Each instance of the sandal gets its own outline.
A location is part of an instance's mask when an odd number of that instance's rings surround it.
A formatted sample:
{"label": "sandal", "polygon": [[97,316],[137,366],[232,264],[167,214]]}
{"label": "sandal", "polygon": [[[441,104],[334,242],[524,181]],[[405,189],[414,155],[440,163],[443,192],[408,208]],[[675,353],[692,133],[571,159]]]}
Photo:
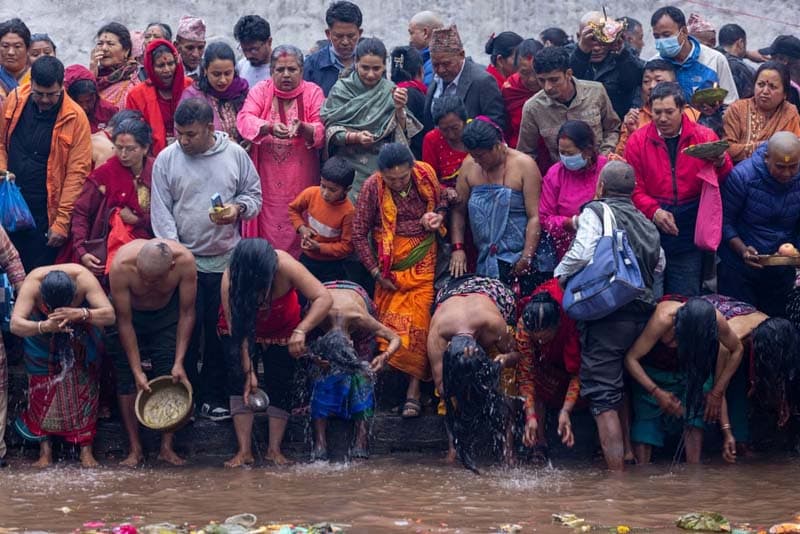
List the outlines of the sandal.
{"label": "sandal", "polygon": [[422,406],[419,400],[411,398],[407,398],[403,406],[402,412],[401,416],[406,419],[419,417],[421,414]]}
{"label": "sandal", "polygon": [[365,460],[369,459],[369,451],[365,448],[355,447],[351,449],[349,456],[351,460]]}

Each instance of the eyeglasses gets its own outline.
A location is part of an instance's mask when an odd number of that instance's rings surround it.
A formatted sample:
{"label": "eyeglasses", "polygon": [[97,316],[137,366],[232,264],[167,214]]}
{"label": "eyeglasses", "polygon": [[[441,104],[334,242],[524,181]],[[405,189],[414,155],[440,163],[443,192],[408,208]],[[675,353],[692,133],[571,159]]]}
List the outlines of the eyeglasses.
{"label": "eyeglasses", "polygon": [[37,98],[59,98],[63,93],[63,89],[55,92],[42,92],[34,90],[31,90],[31,96]]}

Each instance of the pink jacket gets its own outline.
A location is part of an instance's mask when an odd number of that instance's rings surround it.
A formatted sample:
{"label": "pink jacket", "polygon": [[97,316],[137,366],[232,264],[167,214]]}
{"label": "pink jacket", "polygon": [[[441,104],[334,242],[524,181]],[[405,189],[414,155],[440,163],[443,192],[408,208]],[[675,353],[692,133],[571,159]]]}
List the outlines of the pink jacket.
{"label": "pink jacket", "polygon": [[580,213],[581,206],[594,198],[599,174],[607,162],[607,157],[598,154],[597,160],[593,165],[577,171],[568,170],[560,161],[550,167],[543,179],[539,210],[540,217],[544,230],[555,240],[559,260],[568,249],[574,237],[574,233],[564,228],[565,221]]}

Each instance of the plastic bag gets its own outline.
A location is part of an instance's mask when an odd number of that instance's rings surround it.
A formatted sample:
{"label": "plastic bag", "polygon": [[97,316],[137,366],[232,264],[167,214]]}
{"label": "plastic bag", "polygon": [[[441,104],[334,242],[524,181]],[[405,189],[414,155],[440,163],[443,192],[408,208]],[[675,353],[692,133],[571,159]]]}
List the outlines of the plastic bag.
{"label": "plastic bag", "polygon": [[0,179],[0,223],[7,232],[12,232],[35,229],[36,226],[32,214],[19,189],[7,173]]}

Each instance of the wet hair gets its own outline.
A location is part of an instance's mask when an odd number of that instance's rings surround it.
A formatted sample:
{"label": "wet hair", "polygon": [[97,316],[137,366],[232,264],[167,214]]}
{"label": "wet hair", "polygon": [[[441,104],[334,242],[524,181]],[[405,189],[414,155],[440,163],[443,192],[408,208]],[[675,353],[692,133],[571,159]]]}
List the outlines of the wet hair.
{"label": "wet hair", "polygon": [[740,39],[746,39],[746,32],[742,27],[736,24],[725,24],[719,29],[717,38],[720,46],[730,46]]}
{"label": "wet hair", "polygon": [[375,55],[381,58],[385,62],[387,58],[387,51],[383,42],[379,38],[364,38],[360,40],[356,48],[355,56],[357,61],[363,57],[369,55]]}
{"label": "wet hair", "polygon": [[342,330],[338,328],[334,328],[310,343],[307,349],[310,355],[327,361],[330,365],[330,374],[363,374],[368,372],[368,364],[359,358],[351,338]]}
{"label": "wet hair", "polygon": [[145,28],[145,32],[152,27],[157,26],[161,29],[165,40],[172,41],[172,28],[168,24],[161,22],[149,22]]}
{"label": "wet hair", "polygon": [[56,52],[57,48],[55,44],[52,40],[47,33],[38,33],[32,35],[30,40],[31,44],[28,48],[34,43],[39,42],[46,42],[50,45],[54,52]]}
{"label": "wet hair", "polygon": [[326,160],[322,166],[320,174],[323,179],[334,183],[346,189],[352,185],[355,177],[355,169],[347,159],[339,156],[334,156]]}
{"label": "wet hair", "polygon": [[[473,458],[477,437],[485,434],[487,427],[492,433],[494,451],[496,454],[505,438],[505,424],[509,409],[497,389],[502,365],[488,358],[484,350],[471,336],[457,335],[452,338],[443,355],[443,396],[446,406],[446,424],[453,438],[453,444],[464,467],[479,474]],[[474,351],[473,355],[468,355],[468,351]]]}
{"label": "wet hair", "polygon": [[268,21],[258,15],[244,15],[236,21],[233,32],[235,39],[240,43],[260,41],[267,41],[271,36],[271,29]]}
{"label": "wet hair", "polygon": [[680,108],[685,107],[686,103],[685,95],[679,83],[675,82],[659,82],[651,91],[649,101],[650,107],[657,100],[661,100],[669,97],[673,97],[676,105]]}
{"label": "wet hair", "polygon": [[70,84],[67,90],[69,97],[75,100],[79,97],[88,94],[98,95],[98,91],[96,83],[92,80],[86,79],[81,79]]}
{"label": "wet hair", "polygon": [[800,346],[800,334],[794,324],[787,319],[779,318],[769,318],[757,326],[752,333],[752,346],[755,369],[755,394],[759,402],[763,403],[764,407],[773,410],[779,409],[782,403],[792,401],[791,408],[797,408],[798,396],[791,386],[793,382],[797,382],[797,353]]}
{"label": "wet hair", "polygon": [[627,24],[626,25],[625,33],[630,33],[634,32],[638,28],[643,28],[642,23],[638,20],[631,17],[626,16],[618,19],[617,18],[617,22],[623,23]]}
{"label": "wet hair", "polygon": [[259,308],[264,304],[270,308],[272,287],[278,267],[278,257],[276,251],[267,240],[260,238],[247,238],[240,241],[234,249],[229,266],[229,306],[231,313],[231,336],[237,348],[246,340],[250,349],[251,358],[254,356],[256,321]]}
{"label": "wet hair", "polygon": [[127,109],[123,109],[114,114],[108,122],[107,126],[113,129],[114,128],[121,123],[126,120],[133,120],[144,121],[143,116],[141,112],[137,110]]}
{"label": "wet hair", "polygon": [[148,123],[139,119],[128,119],[122,121],[114,127],[111,140],[115,143],[118,136],[124,134],[131,135],[140,147],[149,147],[152,143],[152,130]]}
{"label": "wet hair", "polygon": [[359,7],[355,4],[345,0],[333,2],[327,9],[325,17],[326,24],[330,29],[335,22],[355,24],[360,29],[363,22],[363,16]]}
{"label": "wet hair", "polygon": [[[50,313],[58,308],[71,306],[77,290],[75,283],[68,274],[60,270],[52,270],[45,275],[40,285],[40,293],[42,300]],[[61,375],[65,374],[74,363],[74,355],[69,333],[55,333],[50,347],[53,354],[62,365]]]}
{"label": "wet hair", "polygon": [[579,120],[567,120],[560,128],[557,135],[557,139],[566,138],[572,141],[579,150],[596,149],[595,136],[593,130],[586,122]]}
{"label": "wet hair", "polygon": [[26,49],[30,47],[32,40],[30,31],[26,24],[20,19],[15,17],[0,23],[0,40],[7,34],[12,33],[18,35],[24,42]]}
{"label": "wet hair", "polygon": [[701,298],[695,297],[690,299],[676,311],[674,326],[677,343],[677,357],[680,369],[684,372],[687,380],[686,389],[685,420],[688,424],[695,419],[703,416],[704,396],[703,386],[715,369],[719,345],[716,310],[711,303]]}
{"label": "wet hair", "polygon": [[394,142],[385,144],[380,149],[377,160],[377,166],[380,171],[384,171],[402,165],[406,164],[413,168],[415,160],[413,155],[407,145]]}
{"label": "wet hair", "polygon": [[635,183],[635,172],[632,166],[623,161],[608,161],[601,171],[598,178],[603,187],[603,197],[630,197],[634,189]]}
{"label": "wet hair", "polygon": [[675,66],[671,63],[663,59],[657,58],[659,59],[653,59],[645,63],[643,70],[646,71],[666,71],[674,73],[676,72]]}
{"label": "wet hair", "polygon": [[491,64],[495,65],[498,57],[509,58],[514,54],[517,47],[523,40],[521,36],[514,32],[510,31],[505,31],[496,35],[492,34],[486,43],[484,49],[485,53],[489,55]]}
{"label": "wet hair", "polygon": [[771,70],[777,72],[783,84],[783,88],[785,96],[789,95],[791,86],[790,73],[789,67],[783,63],[775,60],[771,60],[763,63],[759,66],[754,77],[754,85],[755,82],[763,71]]}
{"label": "wet hair", "polygon": [[434,124],[438,124],[440,120],[450,113],[457,115],[462,121],[467,122],[467,112],[462,99],[456,95],[447,95],[433,101],[431,112]]}
{"label": "wet hair", "polygon": [[187,126],[194,123],[205,124],[213,123],[213,110],[206,100],[201,98],[190,98],[181,102],[175,111],[173,119],[175,124],[179,126]]}
{"label": "wet hair", "polygon": [[465,127],[462,134],[462,141],[468,150],[483,149],[490,149],[503,142],[503,138],[502,133],[493,125],[483,120],[476,119],[469,122]]}
{"label": "wet hair", "polygon": [[114,34],[118,38],[123,49],[129,52],[132,50],[132,39],[129,30],[123,25],[117,22],[111,22],[104,25],[97,31],[96,36],[97,37],[104,33],[109,33]]}
{"label": "wet hair", "polygon": [[533,39],[525,39],[516,47],[514,62],[515,66],[518,66],[520,59],[525,58],[534,58],[537,53],[545,47],[540,41]]}
{"label": "wet hair", "polygon": [[561,47],[571,42],[571,39],[565,31],[562,28],[554,27],[543,30],[539,36],[542,43],[549,42],[555,47]]}
{"label": "wet hair", "polygon": [[301,50],[297,47],[293,45],[280,45],[273,48],[270,59],[270,65],[271,67],[277,63],[278,59],[284,56],[292,56],[297,60],[298,66],[302,69],[304,65],[304,56]]}
{"label": "wet hair", "polygon": [[544,291],[532,296],[524,308],[522,313],[522,317],[525,328],[528,332],[536,332],[553,329],[559,327],[561,316],[561,305],[548,293]]}
{"label": "wet hair", "polygon": [[32,82],[34,82],[38,85],[44,87],[49,87],[55,84],[63,86],[64,78],[64,65],[56,56],[43,56],[36,61],[31,65],[30,74]]}
{"label": "wet hair", "polygon": [[570,53],[565,49],[561,47],[545,47],[534,55],[534,71],[538,74],[542,74],[554,71],[566,72],[570,67]]}
{"label": "wet hair", "polygon": [[686,26],[686,19],[684,13],[678,8],[674,6],[665,6],[656,10],[653,14],[650,23],[653,28],[664,16],[668,16],[673,21],[681,28]]}
{"label": "wet hair", "polygon": [[423,60],[421,54],[414,48],[410,46],[400,46],[394,48],[391,53],[391,59],[390,63],[391,69],[391,81],[397,83],[414,80],[423,66]]}

